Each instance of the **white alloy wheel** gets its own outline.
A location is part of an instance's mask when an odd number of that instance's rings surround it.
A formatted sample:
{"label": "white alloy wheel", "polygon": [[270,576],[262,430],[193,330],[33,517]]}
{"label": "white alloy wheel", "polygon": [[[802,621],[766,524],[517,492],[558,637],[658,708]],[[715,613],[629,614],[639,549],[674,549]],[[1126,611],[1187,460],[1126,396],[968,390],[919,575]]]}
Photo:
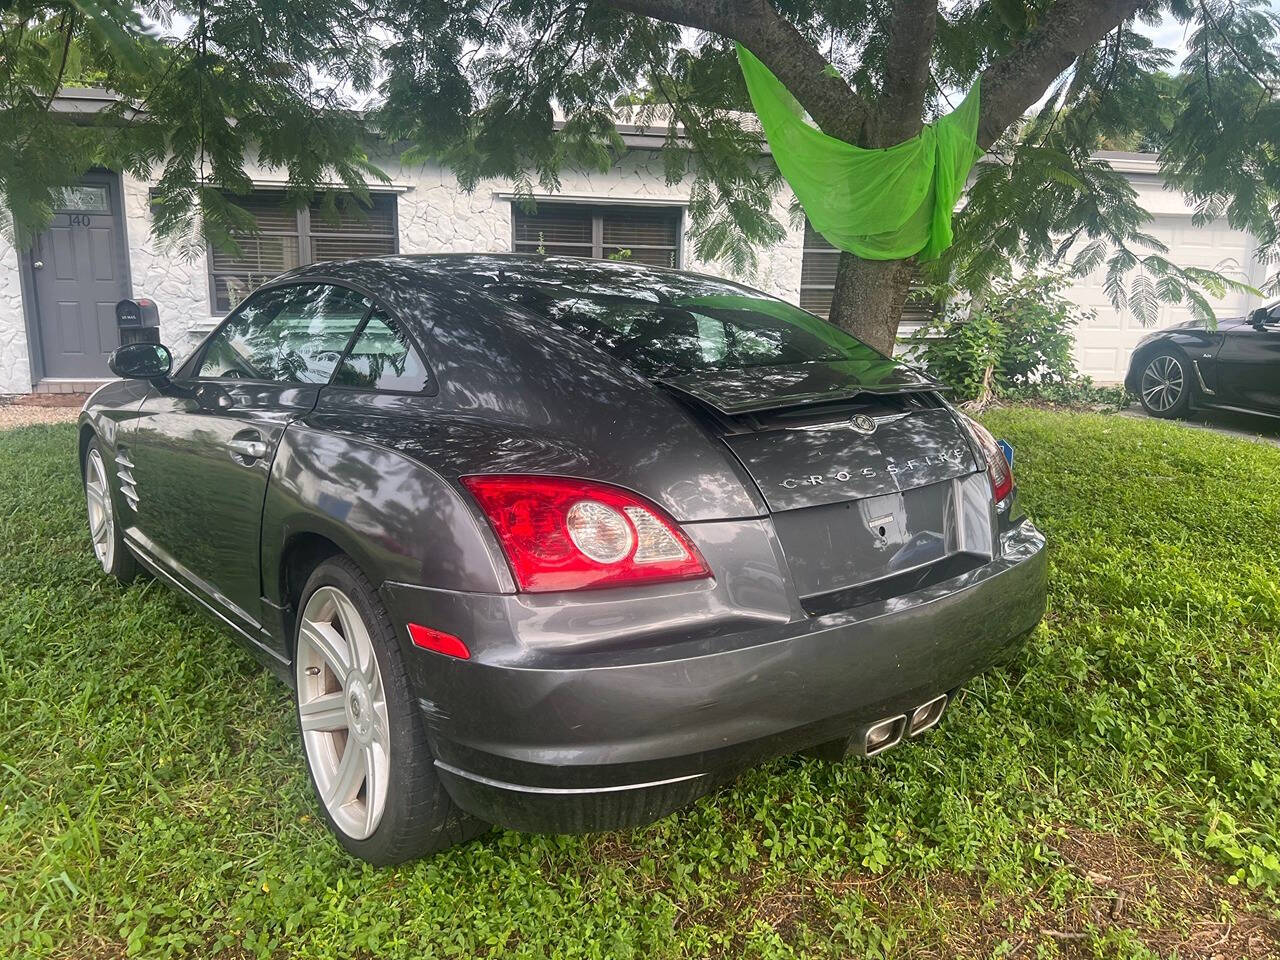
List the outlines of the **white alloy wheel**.
{"label": "white alloy wheel", "polygon": [[368,629],[351,599],[338,588],[327,584],[312,592],[301,615],[295,662],[299,716],[306,755],[318,792],[333,822],[351,839],[364,840],[375,832],[386,810],[390,772],[390,732],[385,686]]}
{"label": "white alloy wheel", "polygon": [[91,538],[95,554],[106,573],[113,573],[115,544],[115,523],[110,490],[103,458],[97,448],[90,448],[86,460],[85,491]]}

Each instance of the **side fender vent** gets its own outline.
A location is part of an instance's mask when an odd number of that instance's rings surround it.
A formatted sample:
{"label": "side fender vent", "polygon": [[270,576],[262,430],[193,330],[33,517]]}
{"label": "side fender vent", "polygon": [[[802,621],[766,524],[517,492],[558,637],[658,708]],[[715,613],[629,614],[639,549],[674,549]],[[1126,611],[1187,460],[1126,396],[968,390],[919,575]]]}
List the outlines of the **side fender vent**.
{"label": "side fender vent", "polygon": [[138,508],[139,498],[133,473],[134,465],[124,448],[120,448],[115,456],[116,471],[121,493],[129,507],[136,513]]}

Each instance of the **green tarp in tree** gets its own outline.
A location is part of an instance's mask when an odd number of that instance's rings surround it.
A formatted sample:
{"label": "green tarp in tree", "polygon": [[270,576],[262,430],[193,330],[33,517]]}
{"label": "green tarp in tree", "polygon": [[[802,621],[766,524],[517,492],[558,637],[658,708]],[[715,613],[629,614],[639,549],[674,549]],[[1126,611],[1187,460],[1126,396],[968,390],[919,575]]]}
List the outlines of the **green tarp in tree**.
{"label": "green tarp in tree", "polygon": [[970,170],[980,153],[976,145],[980,86],[976,83],[957,110],[925,126],[918,136],[884,149],[863,149],[826,135],[807,122],[797,101],[764,64],[740,44],[736,47],[747,88],[780,172],[793,189],[814,228],[833,245],[865,259],[886,260],[917,256],[924,261],[935,258],[952,243],[951,217]]}

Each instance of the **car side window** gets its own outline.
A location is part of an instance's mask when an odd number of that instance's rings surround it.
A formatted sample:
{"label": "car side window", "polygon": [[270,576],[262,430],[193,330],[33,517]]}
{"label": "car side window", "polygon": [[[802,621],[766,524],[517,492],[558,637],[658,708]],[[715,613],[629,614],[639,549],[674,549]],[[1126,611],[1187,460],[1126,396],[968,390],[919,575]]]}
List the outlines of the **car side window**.
{"label": "car side window", "polygon": [[422,359],[404,331],[382,310],[374,310],[333,380],[335,385],[394,392],[420,392],[427,385],[430,375]]}
{"label": "car side window", "polygon": [[326,284],[310,284],[270,289],[251,298],[208,342],[195,375],[201,378],[241,379],[286,383],[327,384],[343,352],[371,304],[367,298],[347,288]]}

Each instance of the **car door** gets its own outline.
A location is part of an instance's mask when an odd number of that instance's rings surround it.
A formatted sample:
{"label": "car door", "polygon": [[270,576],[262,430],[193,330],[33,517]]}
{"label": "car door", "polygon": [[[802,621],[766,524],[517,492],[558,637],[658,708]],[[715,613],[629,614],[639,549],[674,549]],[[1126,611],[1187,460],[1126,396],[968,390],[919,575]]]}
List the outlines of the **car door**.
{"label": "car door", "polygon": [[261,620],[260,530],[262,508],[274,453],[288,424],[310,411],[371,304],[363,295],[341,286],[313,283],[271,288],[255,294],[221,326],[168,386],[150,391],[125,456],[132,459],[137,522],[128,534],[161,565],[216,606],[235,625],[256,637]]}
{"label": "car door", "polygon": [[1226,404],[1273,413],[1280,413],[1280,314],[1267,317],[1267,322],[1257,327],[1247,323],[1240,323],[1223,330],[1224,340],[1217,358],[1219,401]]}

